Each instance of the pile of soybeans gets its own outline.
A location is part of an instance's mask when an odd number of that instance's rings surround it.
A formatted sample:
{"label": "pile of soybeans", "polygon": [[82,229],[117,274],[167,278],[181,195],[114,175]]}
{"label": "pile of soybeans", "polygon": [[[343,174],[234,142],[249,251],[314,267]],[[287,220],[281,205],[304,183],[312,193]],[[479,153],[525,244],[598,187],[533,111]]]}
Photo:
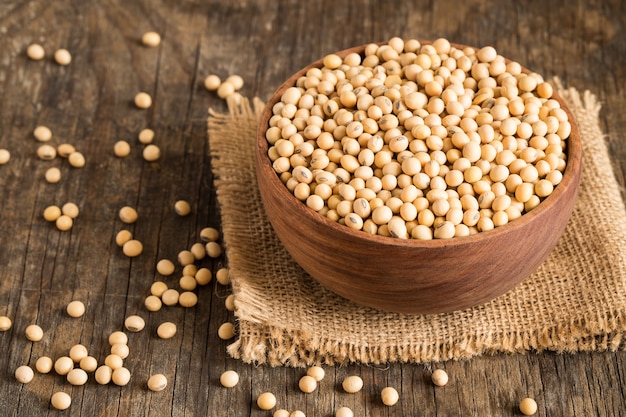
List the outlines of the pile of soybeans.
{"label": "pile of soybeans", "polygon": [[491,46],[480,48],[456,47],[444,38],[428,44],[394,37],[384,44],[367,44],[362,54],[350,53],[343,58],[336,54],[325,55],[322,66],[311,68],[286,90],[273,108],[266,133],[273,169],[295,197],[320,214],[356,230],[385,236],[426,240],[468,236],[505,225],[537,207],[561,181],[566,164],[566,142],[572,130],[567,113],[553,97],[553,88],[541,75],[524,70],[519,63],[505,59]]}

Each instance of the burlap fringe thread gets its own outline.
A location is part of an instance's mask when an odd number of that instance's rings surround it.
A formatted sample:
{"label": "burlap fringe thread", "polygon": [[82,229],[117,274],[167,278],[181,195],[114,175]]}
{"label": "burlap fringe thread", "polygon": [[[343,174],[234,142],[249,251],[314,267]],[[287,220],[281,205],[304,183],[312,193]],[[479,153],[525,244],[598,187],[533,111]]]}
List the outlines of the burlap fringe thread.
{"label": "burlap fringe thread", "polygon": [[[583,136],[584,170],[578,204],[565,236],[555,252],[540,268],[537,273],[509,293],[487,304],[463,311],[440,315],[413,316],[380,312],[355,305],[328,292],[305,279],[290,280],[289,274],[303,274],[276,241],[263,212],[256,186],[253,152],[257,120],[264,106],[260,99],[229,101],[229,114],[221,114],[211,111],[208,122],[210,147],[217,194],[222,212],[222,229],[230,269],[239,330],[237,340],[228,347],[228,354],[249,363],[298,366],[317,364],[412,362],[417,363],[469,358],[483,354],[540,352],[546,350],[562,352],[617,350],[626,347],[623,337],[626,326],[626,212],[598,123],[600,104],[588,90],[581,95],[573,88],[566,89],[555,79],[556,91],[569,103]],[[302,297],[304,309],[310,308],[312,316],[291,317],[288,313],[299,305],[281,306],[281,303],[298,303],[298,296]],[[581,283],[591,288],[589,298],[566,289]],[[530,297],[547,291],[557,293],[551,298],[518,302],[519,298]],[[562,270],[576,268],[573,281]],[[316,308],[305,303],[308,296],[313,298]],[[271,259],[269,268],[264,270],[264,263]],[[587,230],[572,230],[576,225]],[[290,284],[297,288],[291,293]],[[281,299],[284,294],[295,295]]]}

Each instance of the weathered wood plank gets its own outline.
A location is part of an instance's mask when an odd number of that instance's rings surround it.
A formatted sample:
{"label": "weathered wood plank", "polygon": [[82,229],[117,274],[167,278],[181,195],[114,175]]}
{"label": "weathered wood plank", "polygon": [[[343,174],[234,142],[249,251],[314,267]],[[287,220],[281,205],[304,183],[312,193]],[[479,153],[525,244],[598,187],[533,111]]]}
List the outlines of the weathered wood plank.
{"label": "weathered wood plank", "polygon": [[[516,403],[526,395],[536,397],[540,415],[621,415],[626,404],[621,382],[626,378],[625,352],[494,356],[446,364],[326,367],[326,377],[313,394],[303,394],[296,388],[303,369],[255,367],[230,359],[224,350],[228,342],[216,338],[219,325],[235,318],[223,307],[228,288],[214,282],[198,290],[199,304],[194,309],[168,308],[149,314],[142,304],[152,282],[161,279],[176,286],[181,267],[170,277],[160,277],[153,268],[159,258],[175,259],[178,252],[199,241],[199,230],[205,226],[219,227],[219,211],[213,190],[205,122],[207,107],[225,110],[224,103],[202,87],[203,77],[212,71],[223,77],[236,72],[245,78],[244,95],[267,98],[285,77],[328,52],[397,35],[425,39],[443,36],[460,43],[495,46],[502,53],[549,77],[559,76],[565,84],[596,93],[603,105],[602,122],[618,179],[623,184],[626,170],[625,107],[626,6],[620,0],[588,0],[522,3],[513,1],[377,2],[362,0],[349,2],[245,1],[180,2],[103,0],[86,2],[0,2],[0,147],[12,151],[11,163],[0,167],[0,313],[12,317],[15,326],[0,335],[0,408],[2,415],[37,417],[50,414],[49,399],[54,390],[67,389],[75,401],[68,413],[77,416],[140,415],[176,416],[271,415],[255,406],[256,397],[265,390],[276,393],[279,407],[302,410],[309,416],[330,416],[341,406],[350,406],[358,416],[520,415]],[[36,375],[32,384],[20,385],[13,378],[14,369],[43,355],[62,356],[74,343],[83,343],[102,361],[108,352],[107,335],[122,328],[124,317],[137,312],[147,319],[146,331],[130,335],[131,355],[126,362],[134,374],[128,387],[100,386],[91,378],[85,387],[70,387],[60,375]],[[65,160],[41,161],[34,156],[38,145],[31,131],[38,123],[51,126],[55,144],[70,142],[88,157],[84,169],[70,168]],[[71,232],[60,232],[40,217],[45,206],[74,200],[82,210]],[[145,127],[153,128],[163,157],[155,163],[143,162],[136,134]],[[114,242],[116,232],[125,227],[144,243],[144,254],[134,259],[126,258]],[[169,387],[161,393],[150,393],[144,385],[149,375],[160,371],[169,377]],[[361,374],[366,384],[359,394],[344,394],[340,382],[349,374]],[[116,216],[120,206],[128,204],[137,208],[141,219],[134,225],[123,225]],[[82,299],[87,305],[87,314],[78,320],[66,316],[64,308],[71,299]],[[34,40],[43,44],[49,55],[38,63],[25,58],[25,47]],[[24,327],[37,322],[47,331],[45,340],[34,344],[23,338]],[[131,97],[142,89],[154,95],[154,106],[147,111],[134,108]],[[399,389],[400,401],[394,408],[381,405],[380,390],[388,385]],[[156,326],[167,320],[178,324],[178,333],[171,341],[156,338]],[[49,58],[54,50],[63,46],[73,52],[72,65],[61,68]],[[224,369],[236,369],[241,379],[238,386],[227,391],[218,384]],[[141,46],[139,36],[149,29],[162,34],[162,45],[154,49]],[[450,384],[441,388],[432,387],[430,372],[440,366],[450,374]],[[132,144],[131,156],[121,160],[113,155],[112,146],[120,138]],[[42,177],[49,166],[60,166],[64,178],[57,184],[46,184]],[[190,217],[177,217],[172,208],[177,199],[187,199],[193,207]],[[199,263],[216,271],[225,260],[204,260]]]}

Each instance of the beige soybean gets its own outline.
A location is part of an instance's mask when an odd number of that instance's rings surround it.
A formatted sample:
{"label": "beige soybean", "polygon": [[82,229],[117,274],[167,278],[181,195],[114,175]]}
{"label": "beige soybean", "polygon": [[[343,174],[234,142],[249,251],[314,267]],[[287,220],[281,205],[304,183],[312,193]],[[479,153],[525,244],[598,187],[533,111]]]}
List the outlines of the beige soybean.
{"label": "beige soybean", "polygon": [[163,391],[167,386],[167,377],[162,374],[155,374],[150,376],[147,382],[147,386],[150,391],[157,392]]}
{"label": "beige soybean", "polygon": [[392,406],[396,404],[397,403],[399,399],[399,395],[396,389],[392,387],[386,387],[382,389],[381,394],[381,399],[383,403],[384,404],[388,406]]}
{"label": "beige soybean", "polygon": [[151,295],[155,296],[160,298],[169,288],[167,284],[165,282],[161,281],[156,281],[151,285],[150,290]]}
{"label": "beige soybean", "polygon": [[69,157],[72,153],[76,152],[76,150],[74,146],[68,143],[64,143],[57,146],[57,153],[59,157],[65,158],[69,158]]}
{"label": "beige soybean", "polygon": [[9,330],[12,326],[12,321],[9,317],[5,316],[0,316],[0,331],[5,331]]}
{"label": "beige soybean", "polygon": [[125,359],[129,356],[130,352],[128,345],[124,343],[116,343],[111,346],[110,351],[111,354],[116,355],[123,359]]}
{"label": "beige soybean", "polygon": [[116,385],[120,386],[124,386],[129,383],[131,378],[131,374],[129,370],[123,366],[113,370],[111,377],[111,381]]}
{"label": "beige soybean", "polygon": [[141,40],[142,44],[149,47],[158,47],[160,44],[161,40],[161,36],[156,32],[152,31],[148,31],[142,35]]}
{"label": "beige soybean", "polygon": [[75,318],[81,317],[85,312],[86,308],[83,302],[79,300],[74,300],[69,303],[66,307],[66,311],[69,316]]}
{"label": "beige soybean", "polygon": [[192,252],[188,250],[183,250],[178,253],[177,258],[178,262],[183,266],[186,266],[194,263],[196,259]]}
{"label": "beige soybean", "polygon": [[220,236],[219,232],[217,229],[210,227],[204,227],[200,232],[200,238],[205,242],[214,242],[218,240]]}
{"label": "beige soybean", "polygon": [[342,382],[342,387],[346,393],[355,393],[361,390],[363,386],[363,382],[362,378],[356,375],[346,376]]}
{"label": "beige soybean", "polygon": [[80,344],[76,344],[71,347],[69,351],[69,356],[73,361],[75,363],[79,363],[83,358],[88,356],[88,350],[85,345]]}
{"label": "beige soybean", "polygon": [[189,250],[193,255],[196,261],[197,260],[201,260],[205,258],[207,256],[205,246],[203,243],[197,242],[192,245]]}
{"label": "beige soybean", "polygon": [[37,140],[41,142],[46,142],[50,141],[52,137],[52,133],[51,129],[46,126],[41,125],[36,127],[33,131],[33,135],[36,139]]}
{"label": "beige soybean", "polygon": [[308,375],[312,377],[318,382],[322,380],[325,376],[325,372],[323,368],[319,366],[312,366],[307,369],[307,375]]}
{"label": "beige soybean", "polygon": [[160,157],[161,156],[161,152],[159,147],[153,144],[148,144],[144,149],[142,153],[144,160],[151,162],[157,161]]}
{"label": "beige soybean", "polygon": [[272,417],[290,417],[290,413],[288,410],[282,409],[278,409],[273,412]]}
{"label": "beige soybean", "polygon": [[115,354],[110,354],[105,357],[104,361],[104,365],[108,366],[113,371],[123,366],[123,359],[119,356]]}
{"label": "beige soybean", "polygon": [[144,301],[144,305],[148,311],[154,312],[159,311],[162,307],[162,302],[160,298],[154,295],[151,295],[146,297]]}
{"label": "beige soybean", "polygon": [[120,157],[118,158],[123,158],[129,155],[131,151],[131,149],[130,145],[127,141],[121,140],[115,143],[113,148],[115,156]]}
{"label": "beige soybean", "polygon": [[234,311],[235,309],[235,296],[232,294],[230,294],[226,297],[225,302],[225,308],[229,311]]}
{"label": "beige soybean", "polygon": [[64,66],[68,65],[71,63],[72,59],[71,53],[66,49],[61,48],[61,49],[56,50],[54,53],[54,59],[57,64]]}
{"label": "beige soybean", "polygon": [[190,291],[185,291],[180,293],[178,301],[179,305],[186,308],[195,307],[193,306],[197,305],[198,299],[197,295],[194,292]]}
{"label": "beige soybean", "polygon": [[61,171],[60,169],[56,167],[52,167],[47,169],[45,174],[44,175],[45,180],[51,184],[55,184],[60,181],[61,181]]}
{"label": "beige soybean", "polygon": [[57,150],[53,146],[46,144],[40,146],[37,150],[37,155],[40,159],[49,161],[55,158],[57,154]]}
{"label": "beige soybean", "polygon": [[228,370],[224,372],[223,372],[220,377],[220,381],[221,385],[227,388],[231,388],[235,386],[236,386],[239,381],[239,376],[237,372],[233,370]]}
{"label": "beige soybean", "polygon": [[147,145],[152,143],[155,135],[155,131],[149,128],[145,128],[140,131],[138,135],[138,141],[143,144]]}
{"label": "beige soybean", "polygon": [[136,94],[134,98],[134,102],[137,107],[141,109],[147,109],[151,107],[152,103],[152,98],[148,93],[144,92],[140,92]]}
{"label": "beige soybean", "polygon": [[432,373],[431,378],[432,382],[437,386],[441,387],[446,385],[448,382],[448,378],[449,380],[448,374],[442,369],[437,369]]}
{"label": "beige soybean", "polygon": [[60,410],[64,410],[68,409],[71,405],[72,401],[70,395],[64,392],[55,392],[51,397],[51,404],[55,409]]}
{"label": "beige soybean", "polygon": [[313,376],[307,375],[303,375],[299,380],[299,381],[298,385],[301,391],[305,393],[312,393],[317,387],[317,381]]}
{"label": "beige soybean", "polygon": [[262,410],[269,410],[276,406],[276,402],[277,402],[276,398],[274,394],[270,392],[264,392],[257,397],[257,406]]}
{"label": "beige soybean", "polygon": [[212,279],[212,271],[207,268],[203,267],[198,269],[195,274],[194,277],[198,285],[202,285],[200,286],[206,285],[210,283]]}
{"label": "beige soybean", "polygon": [[218,337],[223,340],[227,340],[232,339],[235,335],[235,327],[233,323],[228,322],[221,324],[218,330]]}
{"label": "beige soybean", "polygon": [[122,247],[123,247],[125,243],[133,239],[133,233],[127,230],[121,230],[116,234],[115,241],[117,246]]}
{"label": "beige soybean", "polygon": [[182,217],[189,215],[191,212],[191,207],[189,203],[187,201],[183,200],[179,200],[175,202],[174,207],[176,214]]}
{"label": "beige soybean", "polygon": [[45,51],[43,47],[39,44],[35,43],[28,45],[26,52],[28,57],[29,58],[36,61],[41,60],[45,57]]}
{"label": "beige soybean", "polygon": [[68,157],[68,161],[71,166],[77,168],[83,168],[86,162],[84,155],[80,152],[76,151],[77,152],[72,152]]}
{"label": "beige soybean", "polygon": [[143,318],[137,315],[130,315],[125,319],[124,324],[125,328],[130,331],[133,332],[138,332],[142,330],[145,326],[145,322]]}
{"label": "beige soybean", "polygon": [[86,371],[80,368],[73,368],[66,376],[66,381],[72,385],[78,386],[86,384],[88,379],[88,375]]}
{"label": "beige soybean", "polygon": [[136,257],[140,255],[143,251],[143,245],[140,241],[135,239],[131,239],[124,243],[122,247],[122,250],[125,255],[129,257]]}
{"label": "beige soybean", "polygon": [[230,283],[230,277],[228,268],[220,268],[216,273],[215,277],[216,277],[217,282],[221,284],[222,285],[229,285]]}
{"label": "beige soybean", "polygon": [[53,360],[50,357],[46,356],[42,356],[37,359],[37,360],[35,364],[35,368],[38,372],[42,374],[46,374],[50,372],[53,368],[54,364]]}
{"label": "beige soybean", "polygon": [[174,289],[168,289],[162,293],[161,298],[163,304],[167,306],[173,306],[179,303],[180,292]]}
{"label": "beige soybean", "polygon": [[94,377],[97,383],[101,385],[105,385],[110,383],[111,381],[113,370],[110,366],[106,365],[101,365],[96,369]]}
{"label": "beige soybean", "polygon": [[138,214],[136,210],[132,207],[128,206],[123,206],[118,212],[119,217],[122,222],[128,224],[132,224],[136,222],[138,218]]}
{"label": "beige soybean", "polygon": [[56,227],[61,231],[67,231],[71,229],[73,225],[73,218],[67,215],[63,214],[57,218],[55,222]]}
{"label": "beige soybean", "polygon": [[34,376],[34,371],[30,367],[26,365],[21,365],[23,366],[20,366],[16,369],[14,374],[17,381],[24,384],[31,382]]}
{"label": "beige soybean", "polygon": [[0,165],[3,165],[8,163],[11,157],[10,151],[6,149],[2,148],[0,148]]}
{"label": "beige soybean", "polygon": [[108,341],[111,346],[117,343],[122,343],[127,344],[128,342],[128,336],[122,331],[114,331],[109,335],[108,340]]}
{"label": "beige soybean", "polygon": [[348,407],[344,407],[346,406],[338,408],[335,413],[335,417],[354,417],[354,414],[352,410]]}
{"label": "beige soybean", "polygon": [[538,406],[535,400],[531,398],[525,398],[520,401],[519,405],[519,409],[522,414],[526,416],[530,416],[535,415],[538,409]]}
{"label": "beige soybean", "polygon": [[177,327],[175,323],[169,322],[165,322],[161,324],[160,324],[157,329],[157,335],[162,339],[169,339],[175,336],[175,335],[177,331]]}
{"label": "beige soybean", "polygon": [[74,361],[68,356],[62,356],[57,359],[54,363],[54,369],[57,374],[65,376],[74,368]]}
{"label": "beige soybean", "polygon": [[208,74],[210,75],[206,76],[203,83],[205,88],[210,91],[217,91],[220,86],[222,82],[219,76],[215,74]]}
{"label": "beige soybean", "polygon": [[27,326],[25,330],[25,335],[28,340],[35,342],[41,341],[43,338],[44,334],[43,330],[40,326],[33,324],[28,326]]}
{"label": "beige soybean", "polygon": [[97,370],[98,366],[98,362],[96,358],[92,356],[86,356],[80,360],[79,365],[80,368],[89,373],[94,372]]}
{"label": "beige soybean", "polygon": [[167,259],[162,259],[157,262],[156,269],[158,273],[164,276],[168,276],[173,274],[175,270],[175,266],[173,262]]}
{"label": "beige soybean", "polygon": [[61,208],[61,213],[64,215],[68,216],[73,219],[74,219],[79,216],[77,215],[79,214],[79,210],[78,206],[74,203],[70,202],[64,204]]}
{"label": "beige soybean", "polygon": [[220,257],[222,253],[222,249],[220,245],[217,242],[213,241],[209,241],[205,246],[207,255],[211,258],[216,258]]}
{"label": "beige soybean", "polygon": [[[194,264],[184,265],[182,272],[182,276],[194,276],[199,268]],[[194,251],[190,250],[191,253],[195,255],[193,256],[197,259],[198,259]],[[202,244],[199,245],[203,246]],[[204,252],[204,247],[203,250]]]}

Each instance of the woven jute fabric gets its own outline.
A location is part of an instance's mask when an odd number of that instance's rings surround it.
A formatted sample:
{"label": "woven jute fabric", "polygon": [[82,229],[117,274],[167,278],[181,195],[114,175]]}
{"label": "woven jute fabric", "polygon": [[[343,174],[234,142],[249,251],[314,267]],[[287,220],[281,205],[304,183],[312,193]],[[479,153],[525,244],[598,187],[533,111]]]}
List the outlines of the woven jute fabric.
{"label": "woven jute fabric", "polygon": [[359,306],[325,289],[303,271],[281,245],[266,217],[256,183],[254,153],[257,119],[264,105],[259,100],[230,102],[227,114],[211,113],[208,120],[210,151],[218,200],[221,209],[223,236],[235,299],[238,336],[228,348],[229,354],[246,362],[273,365],[304,366],[316,363],[320,364],[409,362],[416,363],[468,358],[480,354],[539,352],[546,350],[566,352],[624,349],[623,337],[626,325],[626,212],[598,122],[600,106],[593,94],[557,86],[557,90],[571,107],[581,132],[584,154],[582,181],[575,210],[557,246],[535,273],[509,292],[483,305],[453,313],[426,315],[409,315],[384,312]]}

